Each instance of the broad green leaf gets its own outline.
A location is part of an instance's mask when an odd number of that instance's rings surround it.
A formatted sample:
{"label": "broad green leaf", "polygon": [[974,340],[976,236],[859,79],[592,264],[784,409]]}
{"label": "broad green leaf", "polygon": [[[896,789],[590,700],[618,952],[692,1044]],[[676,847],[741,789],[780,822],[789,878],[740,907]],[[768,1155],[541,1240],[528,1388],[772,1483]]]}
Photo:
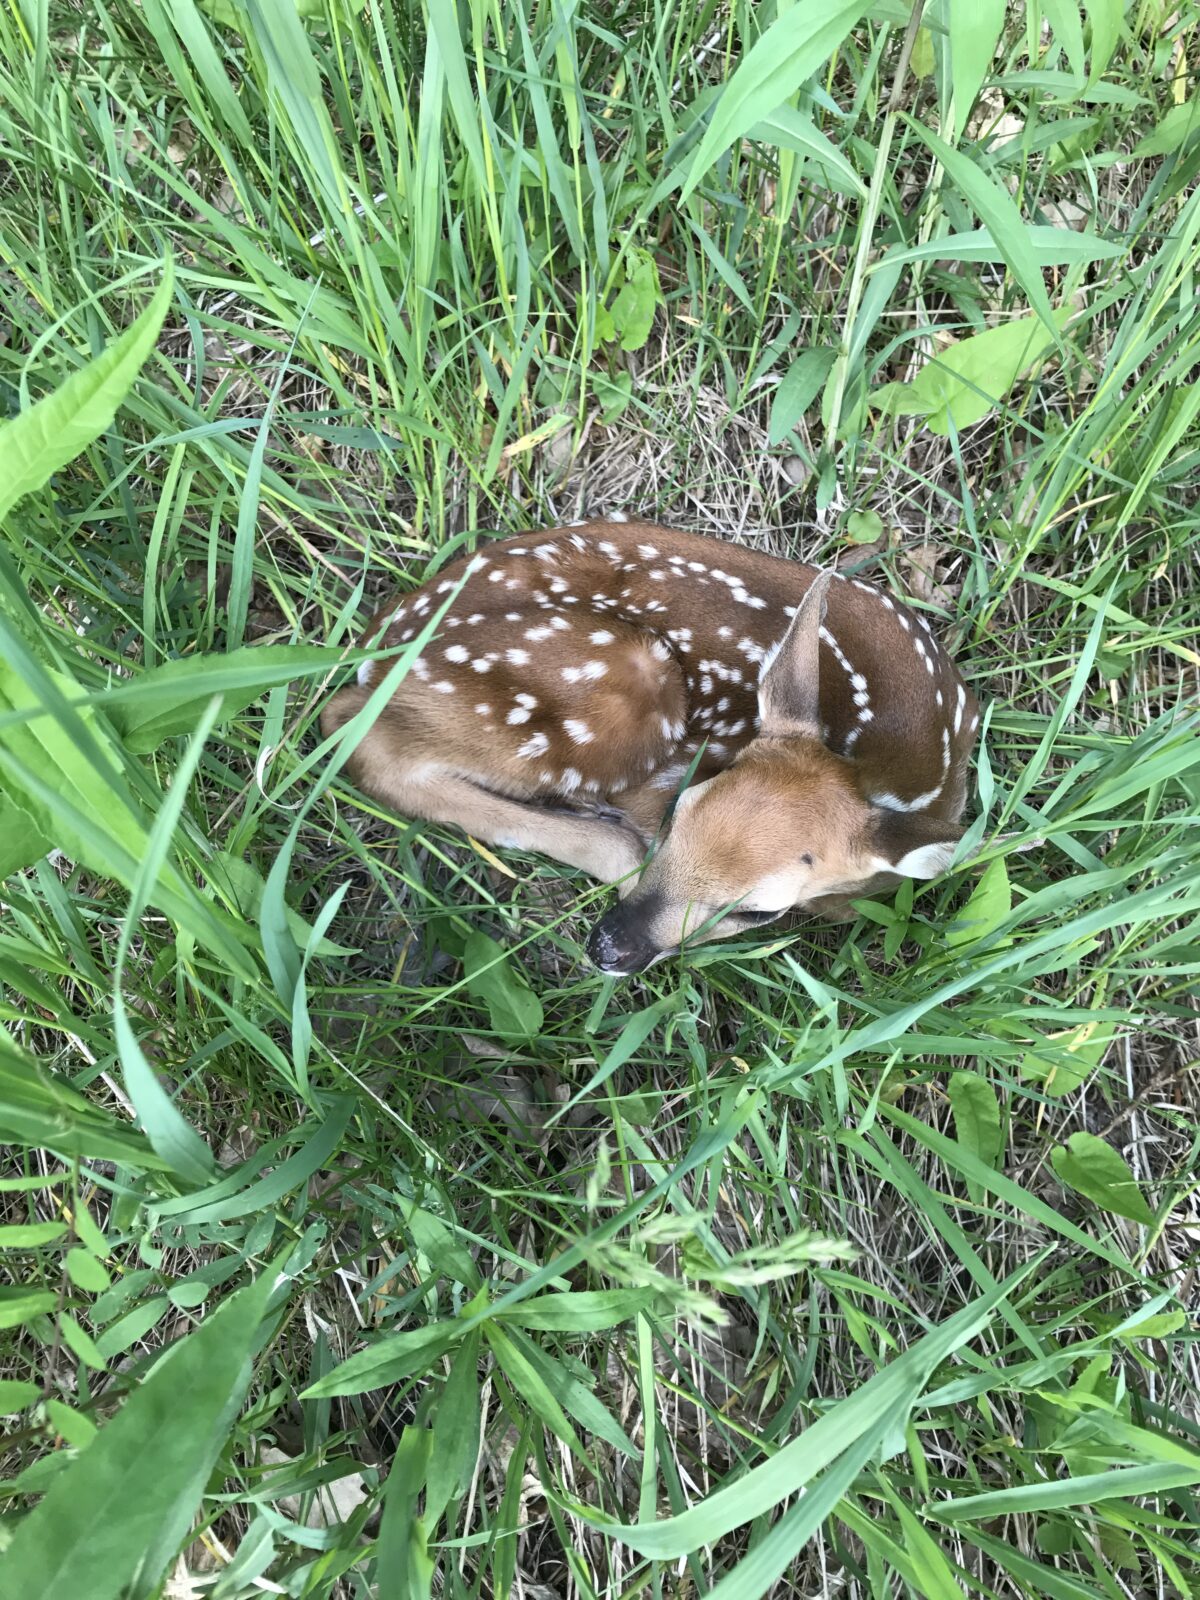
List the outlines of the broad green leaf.
{"label": "broad green leaf", "polygon": [[130,1127],[123,1127],[104,1109],[92,1103],[19,1048],[7,1035],[0,1031],[0,1139],[24,1147],[39,1147],[84,1160],[110,1160],[130,1164],[141,1170],[159,1170],[164,1166],[143,1136]]}
{"label": "broad green leaf", "polygon": [[1065,1186],[1091,1200],[1102,1209],[1146,1226],[1153,1225],[1154,1217],[1125,1160],[1103,1139],[1084,1131],[1077,1131],[1070,1136],[1066,1145],[1054,1149],[1051,1158],[1054,1171]]}
{"label": "broad green leaf", "polygon": [[0,1252],[15,1249],[32,1249],[52,1243],[67,1232],[67,1223],[51,1221],[42,1223],[0,1225]]}
{"label": "broad green leaf", "polygon": [[56,1303],[56,1294],[37,1288],[0,1286],[0,1329],[17,1327],[53,1309]]}
{"label": "broad green leaf", "polygon": [[945,935],[947,944],[953,948],[974,944],[987,937],[1010,915],[1012,908],[1011,888],[1004,857],[997,857],[988,865],[966,903],[956,914]]}
{"label": "broad green leaf", "polygon": [[[980,421],[1007,395],[1019,377],[1045,355],[1054,343],[1044,326],[1034,317],[1025,315],[950,345],[927,362],[911,382],[886,384],[871,395],[871,405],[889,413],[920,416],[932,433],[944,436]],[[1064,322],[1068,313],[1058,313]]]}
{"label": "broad green leaf", "polygon": [[953,1113],[958,1144],[989,1166],[996,1166],[1003,1148],[1003,1138],[1000,1109],[992,1086],[976,1072],[957,1071],[949,1078],[948,1093]]}
{"label": "broad green leaf", "polygon": [[775,447],[785,439],[819,394],[836,358],[836,351],[829,347],[805,350],[790,366],[776,389],[772,401],[768,431],[768,444]]}
{"label": "broad green leaf", "polygon": [[400,1381],[416,1372],[424,1372],[436,1366],[443,1352],[455,1345],[463,1335],[463,1328],[456,1320],[423,1325],[381,1338],[341,1363],[302,1393],[301,1399],[316,1399],[359,1394]]}
{"label": "broad green leaf", "polygon": [[170,1309],[170,1301],[166,1295],[158,1295],[138,1305],[99,1334],[95,1341],[97,1350],[105,1361],[109,1361],[143,1339]]}
{"label": "broad green leaf", "polygon": [[[1027,240],[1038,264],[1043,267],[1120,258],[1127,253],[1127,246],[1119,242],[1100,239],[1095,235],[1043,224],[1031,224],[1026,227]],[[986,227],[952,234],[911,246],[894,246],[884,253],[874,270],[927,260],[996,262],[1005,259],[1002,251]]]}
{"label": "broad green leaf", "polygon": [[1145,136],[1135,145],[1132,153],[1135,158],[1145,158],[1172,154],[1182,149],[1200,134],[1200,97],[1194,97],[1190,101],[1173,107],[1166,113],[1152,133]]}
{"label": "broad green leaf", "polygon": [[1118,41],[1125,7],[1125,0],[1084,0],[1084,6],[1090,26],[1091,65],[1088,80],[1089,85],[1096,83],[1108,68]]}
{"label": "broad green leaf", "polygon": [[1027,228],[1013,199],[1002,185],[994,181],[967,155],[949,145],[911,118],[906,118],[913,132],[936,156],[951,183],[959,190],[990,232],[1015,280],[1024,292],[1031,306],[1050,333],[1052,342],[1058,343],[1059,332],[1038,264],[1028,237]]}
{"label": "broad green leaf", "polygon": [[47,1418],[56,1433],[69,1445],[80,1451],[91,1444],[98,1430],[93,1422],[72,1407],[55,1398],[49,1398],[46,1403]]}
{"label": "broad green leaf", "polygon": [[1022,1079],[1038,1082],[1043,1092],[1051,1096],[1060,1097],[1073,1092],[1083,1084],[1099,1064],[1115,1037],[1117,1024],[1093,1021],[1047,1036],[1025,1055],[1017,1066]]}
{"label": "broad green leaf", "polygon": [[553,1292],[532,1296],[500,1314],[499,1320],[533,1330],[582,1334],[610,1329],[651,1308],[655,1299],[655,1292],[647,1289],[615,1289],[593,1291]]}
{"label": "broad green leaf", "polygon": [[752,126],[746,135],[749,139],[792,151],[818,163],[824,169],[831,187],[864,198],[868,190],[842,152],[802,113],[786,103]]}
{"label": "broad green leaf", "polygon": [[173,267],[168,260],[161,285],[141,315],[100,354],[44,398],[0,427],[0,523],[19,500],[41,487],[108,428],[156,343],[173,291]]}
{"label": "broad green leaf", "polygon": [[471,1332],[455,1355],[438,1400],[432,1423],[432,1447],[429,1458],[426,1493],[426,1517],[431,1526],[435,1525],[450,1500],[465,1490],[479,1453],[481,1408],[478,1369],[480,1338],[478,1332]]}
{"label": "broad green leaf", "polygon": [[464,968],[467,991],[487,1005],[493,1029],[504,1038],[519,1040],[537,1038],[542,1026],[543,1008],[513,960],[493,938],[476,930],[468,938],[464,954]]}
{"label": "broad green leaf", "polygon": [[883,536],[884,526],[882,519],[876,511],[855,511],[848,515],[846,522],[846,536],[849,542],[856,544],[873,544]]}
{"label": "broad green leaf", "polygon": [[254,1342],[276,1274],[269,1269],[172,1346],[83,1453],[53,1480],[41,1502],[15,1526],[5,1560],[6,1586],[13,1594],[87,1596],[89,1600],[118,1600],[137,1572],[144,1587],[153,1587],[190,1525],[249,1382]]}
{"label": "broad green leaf", "polygon": [[1081,13],[1076,0],[1040,0],[1041,10],[1052,29],[1056,41],[1066,56],[1070,70],[1083,88],[1085,77],[1085,54]]}
{"label": "broad green leaf", "polygon": [[1113,1498],[1131,1498],[1159,1493],[1200,1482],[1200,1455],[1189,1465],[1168,1463],[1109,1470],[1095,1474],[1021,1484],[1005,1489],[931,1503],[921,1508],[923,1514],[947,1522],[1000,1518],[1021,1513],[1064,1507],[1082,1507]]}
{"label": "broad green leaf", "polygon": [[429,1430],[411,1425],[403,1428],[383,1490],[383,1507],[376,1553],[375,1591],[381,1598],[395,1596],[397,1600],[422,1600],[430,1594],[433,1565],[427,1550],[428,1527],[435,1522],[435,1514],[418,1515],[417,1506],[428,1469],[432,1440]]}
{"label": "broad green leaf", "polygon": [[170,661],[144,672],[132,682],[101,696],[98,701],[127,748],[136,753],[149,753],[169,737],[192,733],[199,716],[215,694],[223,696],[217,725],[224,724],[254,702],[267,689],[301,678],[308,680],[329,673],[355,657],[320,645],[268,645],[242,647],[224,654],[197,655]]}
{"label": "broad green leaf", "polygon": [[111,1280],[106,1268],[91,1252],[81,1247],[76,1247],[67,1252],[64,1263],[68,1275],[76,1287],[91,1293],[100,1293],[110,1288]]}
{"label": "broad green leaf", "polygon": [[771,116],[826,63],[868,8],[864,0],[844,0],[829,7],[799,4],[778,17],[747,53],[723,89],[691,165],[681,196],[685,200],[725,151],[764,118]]}
{"label": "broad green leaf", "polygon": [[29,1381],[5,1379],[0,1381],[0,1416],[14,1415],[34,1404],[40,1399],[42,1391],[39,1385]]}
{"label": "broad green leaf", "polygon": [[625,269],[625,283],[615,298],[610,309],[610,319],[624,351],[640,350],[649,338],[656,309],[663,301],[656,262],[647,251],[633,251]]}
{"label": "broad green leaf", "polygon": [[58,1319],[63,1341],[73,1354],[87,1366],[97,1370],[104,1370],[106,1362],[93,1339],[71,1315],[64,1313]]}
{"label": "broad green leaf", "polygon": [[948,0],[951,77],[953,93],[953,127],[959,129],[965,127],[976,98],[990,71],[1006,15],[1006,0]]}

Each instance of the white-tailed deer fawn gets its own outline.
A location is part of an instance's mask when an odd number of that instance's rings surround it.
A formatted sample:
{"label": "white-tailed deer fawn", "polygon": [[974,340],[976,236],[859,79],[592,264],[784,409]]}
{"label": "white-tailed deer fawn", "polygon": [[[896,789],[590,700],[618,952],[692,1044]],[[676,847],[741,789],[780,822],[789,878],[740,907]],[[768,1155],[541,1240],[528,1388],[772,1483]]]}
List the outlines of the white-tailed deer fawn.
{"label": "white-tailed deer fawn", "polygon": [[[627,974],[690,942],[724,937],[773,920],[795,907],[840,918],[853,898],[942,871],[955,851],[978,705],[922,617],[872,586],[739,546],[643,523],[597,521],[495,542],[376,616],[364,642],[384,648],[409,642],[467,569],[467,580],[442,625],[349,760],[356,783],[407,816],[458,826],[491,845],[539,852],[623,888],[624,897],[591,933],[588,953],[604,971]],[[369,661],[324,710],[321,727],[330,735],[362,707],[381,665]],[[678,793],[668,834],[635,881],[635,875]]]}

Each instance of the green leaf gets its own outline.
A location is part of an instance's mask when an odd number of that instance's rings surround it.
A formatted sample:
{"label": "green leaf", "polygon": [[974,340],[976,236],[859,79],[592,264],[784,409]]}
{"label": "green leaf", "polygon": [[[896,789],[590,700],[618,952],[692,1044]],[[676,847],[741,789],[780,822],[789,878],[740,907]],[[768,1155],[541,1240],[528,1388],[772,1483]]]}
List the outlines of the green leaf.
{"label": "green leaf", "polygon": [[990,232],[1015,280],[1023,290],[1030,304],[1050,333],[1052,342],[1058,343],[1059,333],[1039,267],[1016,203],[1004,188],[993,180],[968,156],[949,145],[911,118],[907,118],[910,128],[934,153],[951,182],[957,187]]}
{"label": "green leaf", "polygon": [[111,1280],[106,1268],[91,1252],[81,1247],[76,1247],[67,1252],[64,1263],[68,1275],[75,1286],[87,1292],[100,1293],[111,1287]]}
{"label": "green leaf", "polygon": [[430,1526],[434,1526],[450,1500],[466,1489],[479,1453],[481,1412],[478,1368],[480,1336],[475,1331],[466,1337],[456,1354],[438,1400],[432,1423],[432,1444],[428,1467],[426,1495],[426,1517]]}
{"label": "green leaf", "polygon": [[957,130],[965,126],[977,96],[991,69],[1006,14],[1006,0],[948,0],[951,77],[953,93],[953,125]]}
{"label": "green leaf", "polygon": [[785,439],[819,394],[836,358],[836,351],[830,348],[817,348],[804,351],[789,367],[773,395],[768,430],[768,444],[775,447]]}
{"label": "green leaf", "polygon": [[997,1166],[1003,1147],[1003,1136],[999,1104],[992,1086],[976,1072],[956,1071],[949,1080],[948,1093],[954,1117],[957,1142],[981,1161],[992,1167]]}
{"label": "green leaf", "polygon": [[692,163],[680,198],[685,200],[722,154],[759,122],[772,115],[825,64],[868,8],[864,0],[845,0],[830,7],[798,5],[779,16],[751,48],[724,87]]}
{"label": "green leaf", "polygon": [[1017,1067],[1022,1079],[1038,1082],[1043,1092],[1051,1096],[1060,1097],[1073,1092],[1083,1084],[1099,1064],[1115,1037],[1117,1024],[1094,1021],[1048,1036],[1022,1057]]}
{"label": "green leaf", "polygon": [[1193,97],[1190,101],[1173,107],[1165,114],[1152,133],[1145,136],[1135,145],[1132,153],[1135,158],[1145,158],[1172,154],[1182,149],[1200,133],[1200,97]]}
{"label": "green leaf", "polygon": [[1091,1200],[1102,1209],[1146,1226],[1153,1225],[1154,1217],[1125,1160],[1104,1140],[1083,1130],[1071,1134],[1066,1146],[1055,1148],[1051,1157],[1053,1168],[1063,1185]]}
{"label": "green leaf", "polygon": [[325,675],[356,657],[318,645],[244,646],[224,654],[199,655],[168,661],[103,696],[98,701],[129,750],[147,754],[169,737],[192,733],[198,718],[215,694],[223,696],[217,726],[226,723],[274,686]]}
{"label": "green leaf", "polygon": [[475,931],[468,938],[463,956],[467,991],[487,1005],[493,1029],[504,1038],[519,1040],[534,1039],[540,1032],[543,1020],[542,1005],[512,960],[495,940],[483,932]]}
{"label": "green leaf", "polygon": [[823,168],[830,187],[863,198],[867,192],[866,187],[842,152],[802,113],[786,103],[753,125],[746,134],[749,139],[792,151],[814,161]]}
{"label": "green leaf", "polygon": [[910,68],[914,77],[919,80],[932,77],[935,67],[935,54],[932,36],[929,29],[921,25],[917,31],[910,58]]}
{"label": "green leaf", "polygon": [[655,259],[647,252],[638,250],[633,252],[625,268],[625,282],[610,308],[610,317],[624,351],[640,350],[649,338],[656,308],[664,302]]}
{"label": "green leaf", "polygon": [[64,1312],[59,1319],[59,1326],[64,1342],[74,1355],[87,1366],[97,1370],[105,1370],[106,1362],[93,1339],[72,1316]]}
{"label": "green leaf", "polygon": [[363,1393],[401,1380],[417,1372],[424,1372],[433,1367],[443,1353],[457,1343],[464,1333],[461,1325],[455,1321],[422,1325],[384,1337],[344,1361],[302,1393],[301,1399],[318,1399]]}
{"label": "green leaf", "polygon": [[51,1292],[36,1288],[0,1286],[0,1330],[20,1326],[37,1316],[53,1309],[56,1303],[56,1296]]}
{"label": "green leaf", "polygon": [[30,1407],[40,1399],[42,1391],[38,1384],[29,1381],[5,1379],[0,1381],[0,1416],[13,1415]]}
{"label": "green leaf", "polygon": [[[944,436],[980,421],[1007,395],[1019,377],[1047,353],[1054,341],[1036,317],[1024,316],[954,343],[925,364],[910,383],[890,383],[873,392],[871,405],[894,414],[921,416],[932,433]],[[1065,321],[1068,313],[1059,312],[1059,319]]]}
{"label": "green leaf", "polygon": [[846,523],[846,536],[849,542],[856,544],[871,544],[876,542],[883,536],[884,524],[878,513],[869,510],[852,512],[848,515]]}
{"label": "green leaf", "polygon": [[[205,872],[209,882],[223,890],[249,924],[259,922],[265,883],[261,875],[251,863],[227,853],[222,852],[213,856]],[[314,929],[297,911],[285,904],[283,914],[290,932],[299,950],[311,949],[311,954],[317,957],[354,955],[355,950],[324,937],[313,940]]]}
{"label": "green leaf", "polygon": [[46,1401],[47,1418],[50,1424],[66,1443],[80,1450],[90,1446],[98,1431],[94,1423],[72,1407],[53,1397]]}
{"label": "green leaf", "polygon": [[998,856],[987,867],[966,903],[946,930],[945,938],[948,945],[955,948],[976,943],[986,938],[1010,915],[1012,908],[1011,887],[1004,858]]}
{"label": "green leaf", "polygon": [[[1127,246],[1118,242],[1100,239],[1095,235],[1043,224],[1030,224],[1025,233],[1039,266],[1045,267],[1120,258],[1127,253]],[[892,246],[879,260],[876,270],[887,266],[896,267],[914,262],[929,260],[997,262],[1005,258],[986,227],[952,234],[911,246]]]}
{"label": "green leaf", "polygon": [[52,1243],[67,1232],[67,1224],[62,1222],[47,1222],[43,1223],[0,1225],[0,1252],[15,1249],[33,1249]]}
{"label": "green leaf", "polygon": [[131,1128],[122,1127],[108,1112],[93,1104],[17,1047],[8,1036],[0,1031],[0,1138],[23,1147],[46,1148],[65,1156],[89,1160],[111,1160],[131,1164],[143,1171],[161,1169],[165,1164],[156,1157],[145,1137]]}
{"label": "green leaf", "polygon": [[0,523],[20,499],[43,486],[54,473],[66,465],[109,427],[157,340],[173,291],[173,266],[168,259],[160,287],[141,315],[104,351],[48,395],[0,428]]}
{"label": "green leaf", "polygon": [[499,1314],[499,1320],[533,1330],[582,1334],[610,1329],[649,1309],[654,1304],[655,1292],[648,1289],[615,1289],[609,1290],[546,1293],[532,1296]]}
{"label": "green leaf", "polygon": [[15,1595],[86,1595],[89,1600],[118,1600],[137,1572],[142,1592],[151,1592],[188,1529],[249,1382],[254,1342],[275,1275],[270,1269],[172,1346],[79,1458],[53,1480],[41,1502],[15,1526],[5,1560],[6,1585]]}

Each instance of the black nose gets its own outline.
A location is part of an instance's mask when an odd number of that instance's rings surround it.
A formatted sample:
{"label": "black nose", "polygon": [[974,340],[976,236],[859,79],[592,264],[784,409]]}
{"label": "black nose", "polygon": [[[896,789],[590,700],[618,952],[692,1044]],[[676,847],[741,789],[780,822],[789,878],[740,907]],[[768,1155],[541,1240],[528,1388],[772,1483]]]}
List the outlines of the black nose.
{"label": "black nose", "polygon": [[628,976],[644,970],[660,953],[659,949],[641,930],[645,923],[641,914],[630,915],[630,905],[626,901],[609,911],[594,927],[588,939],[586,948],[589,958],[601,971],[617,976]]}

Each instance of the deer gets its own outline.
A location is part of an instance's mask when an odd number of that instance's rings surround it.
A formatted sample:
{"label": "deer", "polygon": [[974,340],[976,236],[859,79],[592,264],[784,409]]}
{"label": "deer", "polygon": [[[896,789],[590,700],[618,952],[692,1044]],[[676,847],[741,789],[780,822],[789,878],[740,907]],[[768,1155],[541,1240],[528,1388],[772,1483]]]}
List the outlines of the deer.
{"label": "deer", "polygon": [[[417,637],[442,604],[450,608],[347,761],[357,787],[408,818],[455,826],[485,845],[540,854],[619,889],[619,899],[590,932],[586,953],[601,973],[623,978],[686,948],[757,929],[795,911],[835,921],[853,917],[852,901],[944,872],[962,836],[968,765],[979,725],[979,704],[924,616],[869,582],[741,545],[637,520],[595,520],[499,539],[458,560],[375,614],[363,639],[372,652],[395,651]],[[321,710],[321,732],[331,737],[362,709],[387,664],[374,653]]]}

